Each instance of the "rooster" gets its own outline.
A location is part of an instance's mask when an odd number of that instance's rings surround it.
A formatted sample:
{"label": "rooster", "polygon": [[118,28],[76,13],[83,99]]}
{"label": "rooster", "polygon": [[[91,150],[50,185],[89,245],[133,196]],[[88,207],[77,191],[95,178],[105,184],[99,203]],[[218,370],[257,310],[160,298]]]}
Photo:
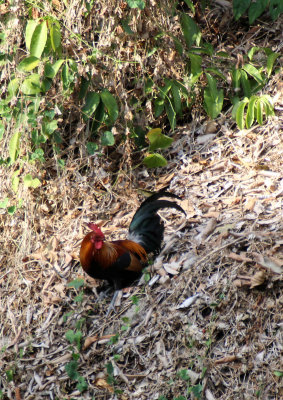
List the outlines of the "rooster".
{"label": "rooster", "polygon": [[159,215],[157,214],[158,210],[165,208],[173,208],[185,214],[186,215],[185,211],[174,201],[160,199],[163,197],[179,199],[179,197],[171,193],[164,191],[160,191],[147,198],[140,206],[134,215],[129,228],[129,239],[111,241],[107,241],[99,226],[93,223],[89,223],[88,226],[91,230],[85,237],[82,242],[80,252],[80,262],[85,272],[93,278],[105,280],[114,285],[115,291],[113,298],[108,310],[107,316],[111,309],[115,311],[114,307],[116,298],[118,293],[121,289],[129,286],[141,276],[143,268],[146,266],[149,253],[157,254],[160,250],[163,238],[164,230],[164,225]]}

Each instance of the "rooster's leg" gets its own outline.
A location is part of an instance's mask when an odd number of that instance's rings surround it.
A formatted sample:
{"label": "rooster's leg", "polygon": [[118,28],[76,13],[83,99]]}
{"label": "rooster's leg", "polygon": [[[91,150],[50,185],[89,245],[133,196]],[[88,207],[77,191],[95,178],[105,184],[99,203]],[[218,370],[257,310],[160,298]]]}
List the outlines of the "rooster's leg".
{"label": "rooster's leg", "polygon": [[115,314],[116,312],[115,307],[115,303],[118,295],[120,291],[121,290],[118,290],[116,289],[113,296],[112,300],[109,306],[106,314],[107,317],[112,309],[113,310]]}

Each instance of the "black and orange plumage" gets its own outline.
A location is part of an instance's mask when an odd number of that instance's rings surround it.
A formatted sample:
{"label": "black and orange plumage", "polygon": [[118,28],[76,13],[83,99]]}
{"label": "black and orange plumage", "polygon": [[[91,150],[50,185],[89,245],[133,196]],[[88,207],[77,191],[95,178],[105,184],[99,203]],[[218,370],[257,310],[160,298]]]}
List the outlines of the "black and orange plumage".
{"label": "black and orange plumage", "polygon": [[165,208],[173,208],[185,214],[185,211],[175,201],[160,199],[163,197],[169,197],[179,199],[179,197],[171,193],[164,191],[160,191],[146,199],[140,206],[136,212],[131,222],[129,229],[129,239],[112,241],[107,241],[99,226],[90,222],[88,226],[92,231],[87,234],[82,242],[80,252],[80,262],[85,272],[93,278],[106,280],[114,285],[115,290],[115,294],[110,306],[112,308],[119,290],[130,285],[141,276],[143,268],[147,265],[147,257],[149,253],[157,254],[160,250],[163,238],[164,230],[164,225],[159,215],[157,214],[158,210]]}

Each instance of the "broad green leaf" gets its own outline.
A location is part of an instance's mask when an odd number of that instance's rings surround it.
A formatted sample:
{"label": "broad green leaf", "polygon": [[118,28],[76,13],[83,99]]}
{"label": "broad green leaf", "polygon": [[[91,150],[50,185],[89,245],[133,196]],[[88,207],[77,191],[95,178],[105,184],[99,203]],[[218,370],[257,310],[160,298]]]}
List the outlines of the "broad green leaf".
{"label": "broad green leaf", "polygon": [[257,1],[252,3],[250,6],[248,13],[249,19],[249,24],[253,24],[254,22],[265,10],[269,0],[257,0]]}
{"label": "broad green leaf", "polygon": [[174,36],[172,38],[174,42],[176,49],[181,56],[183,53],[183,48],[182,44],[179,39]]}
{"label": "broad green leaf", "polygon": [[208,115],[213,119],[215,119],[220,113],[222,109],[224,97],[224,93],[222,89],[218,90],[216,84],[216,80],[208,73],[206,73],[207,80],[208,82],[208,86],[204,91],[204,107]]}
{"label": "broad green leaf", "polygon": [[171,129],[174,130],[176,126],[176,113],[171,102],[169,99],[165,101],[165,107],[166,113],[170,123]]}
{"label": "broad green leaf", "polygon": [[250,64],[245,64],[242,69],[244,70],[251,76],[259,83],[261,84],[265,81],[264,80],[257,68]]}
{"label": "broad green leaf", "polygon": [[54,120],[46,122],[45,121],[42,125],[42,129],[43,133],[49,137],[50,136],[51,136],[58,127],[58,122],[55,118]]}
{"label": "broad green leaf", "polygon": [[69,282],[67,286],[70,287],[74,287],[72,288],[78,289],[83,286],[84,286],[84,280],[79,278],[78,278],[74,280],[70,282]]}
{"label": "broad green leaf", "polygon": [[160,97],[164,100],[167,95],[167,94],[171,88],[172,84],[172,81],[168,79],[165,78],[165,85],[161,88],[159,88],[160,93]]}
{"label": "broad green leaf", "polygon": [[159,148],[161,148],[160,149],[169,147],[172,144],[173,140],[173,139],[163,134],[160,128],[156,128],[151,130],[146,135],[150,143],[149,149],[150,151],[154,151]]}
{"label": "broad green leaf", "polygon": [[256,96],[252,96],[249,101],[247,110],[246,119],[246,127],[249,128],[251,127],[254,121],[255,110],[256,106],[256,102],[258,99],[258,97]]}
{"label": "broad green leaf", "polygon": [[232,79],[233,87],[236,93],[237,92],[240,90],[241,71],[242,70],[237,69],[233,69],[232,72]]}
{"label": "broad green leaf", "polygon": [[136,8],[140,8],[138,9],[143,10],[145,7],[145,2],[142,0],[126,0],[130,8],[134,9]]}
{"label": "broad green leaf", "polygon": [[240,129],[244,129],[245,125],[244,116],[244,112],[245,108],[249,101],[246,97],[245,99],[240,102],[235,106],[237,107],[236,114],[236,122],[238,126]]}
{"label": "broad green leaf", "polygon": [[269,6],[269,12],[273,20],[276,20],[283,11],[283,4],[282,0],[271,0]]}
{"label": "broad green leaf", "polygon": [[251,0],[233,0],[233,11],[234,17],[236,21],[242,16],[249,7],[251,2]]}
{"label": "broad green leaf", "polygon": [[199,46],[201,39],[201,33],[198,26],[195,22],[191,17],[184,13],[181,13],[181,21],[180,19],[181,26],[184,36],[188,48],[191,48],[194,43],[198,46]]}
{"label": "broad green leaf", "polygon": [[29,20],[27,23],[25,32],[25,36],[26,48],[30,51],[31,40],[35,29],[37,25],[37,21],[35,20]]}
{"label": "broad green leaf", "polygon": [[47,25],[45,20],[41,24],[37,25],[37,26],[34,31],[31,39],[30,52],[31,56],[36,56],[34,57],[40,58],[42,54],[47,41]]}
{"label": "broad green leaf", "polygon": [[118,117],[119,112],[118,109],[118,105],[115,98],[114,97],[108,90],[103,90],[100,95],[101,97],[101,99],[107,111],[110,121],[111,124],[115,124],[114,123]]}
{"label": "broad green leaf", "polygon": [[14,205],[15,206],[11,206],[7,208],[7,211],[9,215],[13,215],[16,211],[16,206]]}
{"label": "broad green leaf", "polygon": [[93,155],[98,149],[98,145],[96,143],[92,142],[87,142],[86,145],[87,151],[89,155]]}
{"label": "broad green leaf", "polygon": [[130,35],[134,34],[134,33],[130,27],[129,24],[130,20],[131,22],[130,18],[125,19],[121,20],[121,24],[123,28],[123,29],[125,32],[126,33]]}
{"label": "broad green leaf", "polygon": [[86,120],[92,116],[100,102],[100,95],[94,92],[88,92],[86,96],[86,98],[85,105],[82,107],[82,111],[84,120]]}
{"label": "broad green leaf", "polygon": [[101,145],[104,146],[113,146],[115,142],[114,136],[112,132],[110,131],[106,131],[102,133],[101,140]]}
{"label": "broad green leaf", "polygon": [[164,98],[159,97],[155,99],[154,104],[154,114],[157,119],[160,115],[161,115],[164,110]]}
{"label": "broad green leaf", "polygon": [[269,95],[263,95],[260,97],[261,101],[265,104],[266,115],[269,116],[274,116],[274,108],[272,100]]}
{"label": "broad green leaf", "polygon": [[178,86],[177,86],[173,80],[171,90],[173,98],[174,111],[178,114],[181,114],[182,110],[181,98],[180,95],[179,90],[180,90]]}
{"label": "broad green leaf", "polygon": [[39,94],[41,91],[40,75],[38,74],[34,74],[27,78],[26,78],[22,84],[21,89],[22,93],[26,95],[32,95]]}
{"label": "broad green leaf", "polygon": [[0,140],[4,139],[3,138],[4,133],[5,129],[5,127],[3,123],[1,121],[0,124]]}
{"label": "broad green leaf", "polygon": [[9,154],[11,161],[11,163],[14,163],[18,156],[20,148],[20,141],[21,133],[19,132],[17,132],[12,135],[12,136],[9,143]]}
{"label": "broad green leaf", "polygon": [[19,185],[19,182],[20,180],[18,176],[20,173],[20,169],[16,170],[12,175],[12,188],[15,193],[17,193]]}
{"label": "broad green leaf", "polygon": [[197,82],[199,78],[202,74],[202,66],[201,68],[202,62],[202,57],[198,55],[190,53],[189,53],[191,72],[190,80],[190,84],[193,85]]}
{"label": "broad green leaf", "polygon": [[94,114],[93,120],[91,128],[91,131],[94,135],[99,128],[101,124],[104,119],[105,115],[105,109],[104,105],[101,100]]}
{"label": "broad green leaf", "polygon": [[251,91],[250,82],[248,78],[247,73],[243,70],[241,70],[241,84],[243,88],[244,95],[249,98],[250,96],[251,98]]}
{"label": "broad green leaf", "polygon": [[9,98],[10,98],[14,97],[17,93],[19,88],[19,79],[15,78],[11,80],[8,85],[8,90]]}
{"label": "broad green leaf", "polygon": [[31,57],[24,58],[18,65],[18,70],[26,72],[28,72],[32,70],[38,66],[40,62],[40,59],[34,56],[29,56]]}
{"label": "broad green leaf", "polygon": [[58,59],[54,64],[46,63],[45,62],[44,69],[44,73],[45,77],[52,79],[55,77],[61,67],[64,62],[64,60],[62,59]]}
{"label": "broad green leaf", "polygon": [[54,52],[60,53],[61,47],[61,36],[60,25],[58,21],[53,21],[50,28],[50,35],[51,45]]}
{"label": "broad green leaf", "polygon": [[166,160],[162,155],[155,153],[154,154],[150,154],[150,155],[144,158],[143,163],[149,168],[155,168],[165,166],[167,165],[167,161]]}
{"label": "broad green leaf", "polygon": [[257,120],[260,125],[264,124],[263,123],[263,105],[260,100],[258,101],[257,102],[256,106]]}
{"label": "broad green leaf", "polygon": [[194,15],[195,13],[195,9],[194,5],[191,0],[184,0],[188,7],[192,12]]}
{"label": "broad green leaf", "polygon": [[28,187],[35,188],[39,187],[41,184],[40,180],[38,178],[34,178],[34,180],[30,174],[27,174],[24,178],[23,180],[24,186]]}
{"label": "broad green leaf", "polygon": [[227,79],[223,73],[217,68],[213,67],[210,68],[206,68],[206,70],[204,71],[211,73],[212,73],[224,80],[226,83]]}
{"label": "broad green leaf", "polygon": [[272,53],[268,55],[267,62],[267,70],[268,76],[269,78],[272,72],[274,63],[276,60],[280,55],[279,53],[272,52]]}
{"label": "broad green leaf", "polygon": [[253,46],[248,52],[247,54],[250,61],[252,61],[254,54],[262,49],[262,48],[257,46]]}
{"label": "broad green leaf", "polygon": [[9,198],[7,196],[4,200],[0,201],[0,208],[3,209],[7,208],[9,202]]}
{"label": "broad green leaf", "polygon": [[66,90],[67,90],[69,86],[70,82],[69,75],[70,75],[69,72],[69,66],[67,62],[66,62],[63,67],[62,69],[62,73],[63,89]]}

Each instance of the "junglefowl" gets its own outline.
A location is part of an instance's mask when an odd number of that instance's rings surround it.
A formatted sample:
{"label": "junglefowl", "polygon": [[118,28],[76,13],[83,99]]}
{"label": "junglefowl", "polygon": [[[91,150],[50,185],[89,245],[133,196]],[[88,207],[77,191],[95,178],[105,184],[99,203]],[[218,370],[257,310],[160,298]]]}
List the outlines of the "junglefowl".
{"label": "junglefowl", "polygon": [[80,252],[80,262],[85,272],[93,278],[106,280],[114,285],[115,291],[114,296],[107,313],[108,314],[111,308],[114,310],[115,301],[118,293],[121,289],[129,286],[141,276],[143,268],[146,266],[148,253],[152,253],[157,254],[160,250],[161,244],[163,239],[164,225],[157,211],[164,208],[173,208],[186,214],[184,210],[174,201],[162,199],[160,197],[169,197],[179,199],[179,197],[171,193],[164,191],[160,191],[146,199],[140,206],[136,212],[131,222],[129,229],[129,239],[123,240],[107,241],[99,226],[93,223],[89,223],[88,226],[92,231],[87,234],[82,242]]}

